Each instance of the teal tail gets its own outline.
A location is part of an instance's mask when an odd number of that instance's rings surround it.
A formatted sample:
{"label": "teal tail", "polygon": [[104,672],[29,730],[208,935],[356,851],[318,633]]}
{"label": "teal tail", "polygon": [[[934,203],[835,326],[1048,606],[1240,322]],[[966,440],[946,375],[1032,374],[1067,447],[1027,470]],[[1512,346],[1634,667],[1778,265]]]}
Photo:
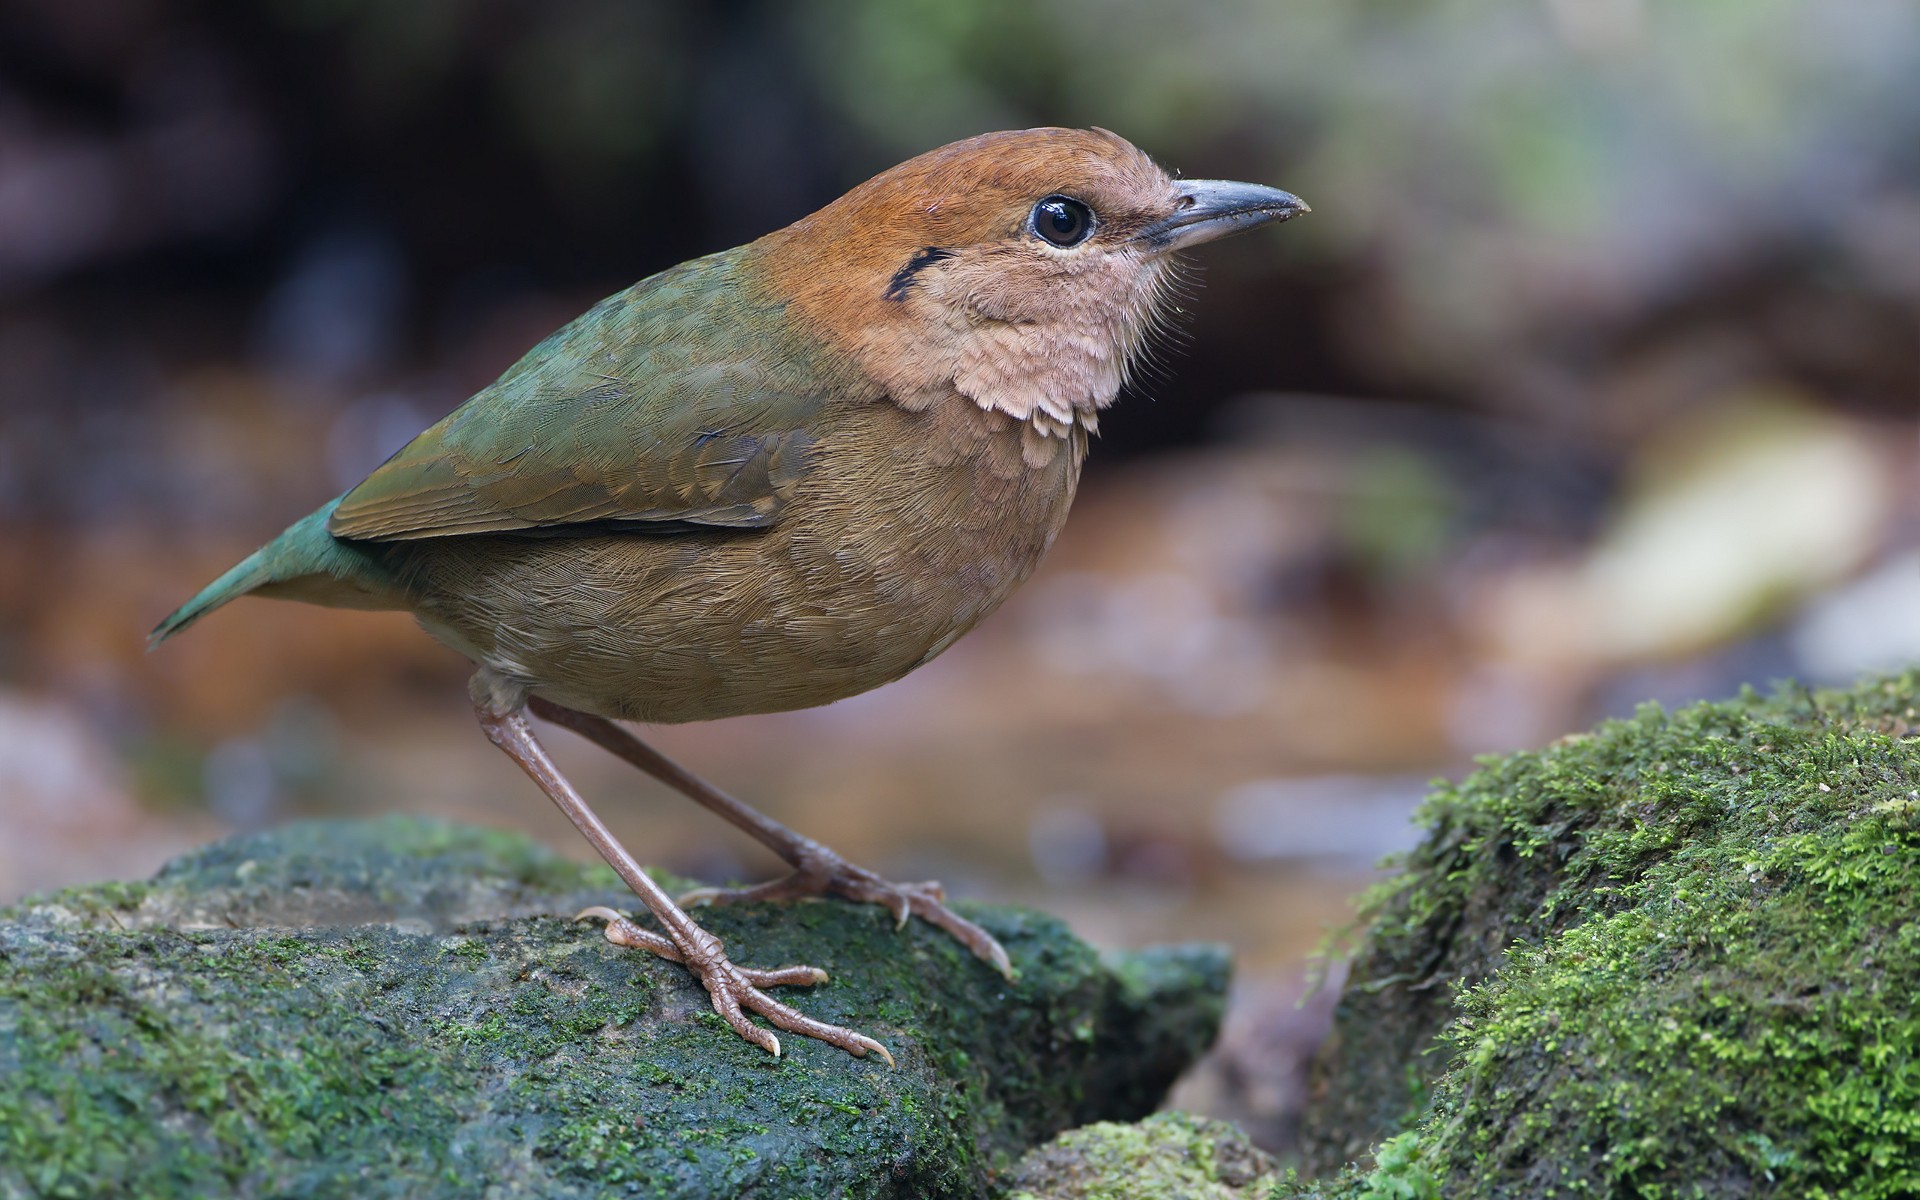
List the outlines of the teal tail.
{"label": "teal tail", "polygon": [[148,636],[150,650],[215,609],[240,596],[253,593],[339,607],[386,609],[406,607],[391,573],[372,545],[338,540],[327,532],[327,522],[338,503],[338,498],[299,521],[219,577],[159,623]]}

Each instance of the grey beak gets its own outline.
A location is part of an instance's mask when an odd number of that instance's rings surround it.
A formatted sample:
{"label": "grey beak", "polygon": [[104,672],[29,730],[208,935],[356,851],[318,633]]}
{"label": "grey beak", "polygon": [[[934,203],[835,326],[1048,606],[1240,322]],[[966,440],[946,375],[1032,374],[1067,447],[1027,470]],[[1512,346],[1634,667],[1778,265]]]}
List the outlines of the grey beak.
{"label": "grey beak", "polygon": [[1180,180],[1175,183],[1181,198],[1174,214],[1144,229],[1138,236],[1159,253],[1180,250],[1272,222],[1283,221],[1311,210],[1305,202],[1288,192],[1260,185],[1224,180]]}

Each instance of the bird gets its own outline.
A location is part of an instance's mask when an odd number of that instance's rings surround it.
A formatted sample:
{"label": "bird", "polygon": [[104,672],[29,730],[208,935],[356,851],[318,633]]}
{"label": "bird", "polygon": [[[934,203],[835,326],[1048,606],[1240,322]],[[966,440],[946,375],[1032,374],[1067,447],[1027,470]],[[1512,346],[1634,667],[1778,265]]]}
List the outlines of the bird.
{"label": "bird", "polygon": [[[679,723],[819,706],[886,684],[931,661],[992,612],[1035,570],[1065,521],[1097,422],[1174,308],[1178,252],[1309,211],[1296,195],[1259,184],[1174,177],[1124,138],[1102,129],[1039,128],[982,134],[929,151],[880,173],[813,213],[750,243],[672,266],[594,304],[347,491],[287,528],[161,621],[148,639],[152,648],[242,594],[412,614],[425,632],[475,664],[468,693],[481,728],[558,806],[653,915],[657,932],[604,905],[587,910],[610,941],[685,965],[732,1031],[779,1057],[779,1029],[893,1063],[876,1038],[812,1018],[766,990],[826,982],[818,968],[739,966],[687,910],[696,905],[828,896],[885,906],[901,925],[917,917],[949,933],[992,969],[1014,977],[1008,954],[987,931],[949,908],[938,883],[892,883],[713,787],[640,740],[622,722]],[[699,889],[676,900],[645,872],[552,761],[528,716],[571,730],[697,801],[785,859],[792,873],[755,887]]]}

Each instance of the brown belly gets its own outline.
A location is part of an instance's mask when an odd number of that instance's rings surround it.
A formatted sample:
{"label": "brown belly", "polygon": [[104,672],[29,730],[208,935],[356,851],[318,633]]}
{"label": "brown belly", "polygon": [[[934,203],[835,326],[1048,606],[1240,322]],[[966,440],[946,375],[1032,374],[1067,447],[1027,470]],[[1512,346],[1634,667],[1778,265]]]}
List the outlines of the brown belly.
{"label": "brown belly", "polygon": [[896,679],[939,653],[1000,604],[1033,570],[1067,515],[1084,443],[1075,441],[1039,467],[1020,458],[1020,429],[990,414],[906,414],[882,404],[873,435],[830,444],[777,525],[757,531],[454,538],[400,545],[421,624],[442,641],[559,703],[612,717],[670,723],[807,707],[834,701]]}

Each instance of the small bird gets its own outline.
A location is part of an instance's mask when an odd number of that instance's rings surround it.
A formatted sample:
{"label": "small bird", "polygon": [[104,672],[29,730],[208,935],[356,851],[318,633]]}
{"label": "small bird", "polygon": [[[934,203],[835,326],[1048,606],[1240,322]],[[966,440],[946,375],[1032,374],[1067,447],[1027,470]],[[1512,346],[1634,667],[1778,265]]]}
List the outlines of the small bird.
{"label": "small bird", "polygon": [[[823,705],[899,678],[952,646],[1031,574],[1065,521],[1091,435],[1169,304],[1175,252],[1309,210],[1289,192],[1238,182],[1174,179],[1129,142],[1105,130],[1045,128],[984,134],[933,150],[874,177],[815,213],[751,243],[674,266],[594,305],[346,492],[288,528],[159,623],[152,646],[245,593],[339,607],[410,611],[427,633],[477,664],[468,690],[483,731],[558,805],[654,915],[660,933],[599,907],[608,940],[685,964],[738,1035],[779,1056],[779,1036],[748,1017],[892,1064],[878,1040],[804,1015],[764,990],[826,981],[812,966],[757,969],[736,965],[684,905],[835,895],[934,923],[1011,979],[1010,959],[990,934],[948,908],[938,883],[893,884],[703,782],[615,723],[694,721]],[[709,808],[792,864],[792,874],[757,887],[699,890],[676,901],[648,876],[560,772],[529,726],[528,713],[574,731]]]}

